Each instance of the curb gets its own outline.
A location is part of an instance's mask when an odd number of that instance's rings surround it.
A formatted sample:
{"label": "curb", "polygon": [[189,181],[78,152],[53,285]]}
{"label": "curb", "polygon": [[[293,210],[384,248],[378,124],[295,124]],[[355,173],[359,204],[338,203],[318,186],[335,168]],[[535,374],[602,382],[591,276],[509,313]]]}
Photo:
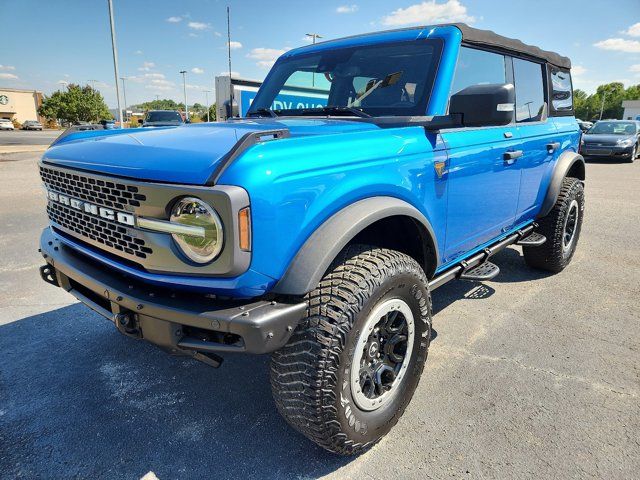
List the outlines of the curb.
{"label": "curb", "polygon": [[43,152],[48,149],[49,145],[13,145],[9,146],[0,146],[0,154],[24,153],[35,152]]}

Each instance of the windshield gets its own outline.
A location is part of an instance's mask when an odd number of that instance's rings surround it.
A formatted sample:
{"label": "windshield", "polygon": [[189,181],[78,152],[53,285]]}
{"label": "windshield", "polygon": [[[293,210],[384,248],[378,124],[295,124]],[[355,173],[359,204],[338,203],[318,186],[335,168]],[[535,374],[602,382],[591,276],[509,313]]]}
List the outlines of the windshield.
{"label": "windshield", "polygon": [[636,124],[632,122],[605,122],[599,121],[586,133],[591,134],[596,134],[619,135],[632,135],[636,133]]}
{"label": "windshield", "polygon": [[147,123],[152,122],[163,122],[182,123],[182,118],[179,112],[170,111],[172,112],[150,112],[147,114],[146,121]]}
{"label": "windshield", "polygon": [[248,116],[265,115],[332,115],[365,116],[400,115],[425,115],[442,44],[439,40],[432,39],[383,45],[369,45],[329,50],[322,52],[285,58],[278,61],[257,94],[248,112]]}

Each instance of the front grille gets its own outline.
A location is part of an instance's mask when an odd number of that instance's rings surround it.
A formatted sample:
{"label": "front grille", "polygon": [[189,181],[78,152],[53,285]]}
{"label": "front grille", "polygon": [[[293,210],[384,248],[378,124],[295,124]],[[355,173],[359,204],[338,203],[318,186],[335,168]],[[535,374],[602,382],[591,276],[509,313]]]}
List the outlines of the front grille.
{"label": "front grille", "polygon": [[148,254],[154,253],[152,249],[146,246],[145,241],[139,238],[133,237],[128,229],[115,223],[86,214],[81,211],[57,203],[49,202],[47,208],[50,220],[61,227],[83,237],[139,258],[146,258]]}
{"label": "front grille", "polygon": [[50,168],[40,165],[40,176],[48,189],[96,204],[101,206],[123,210],[131,210],[124,207],[139,207],[141,202],[146,201],[146,196],[139,193],[137,186],[126,185],[113,181],[97,179],[80,173],[71,173]]}

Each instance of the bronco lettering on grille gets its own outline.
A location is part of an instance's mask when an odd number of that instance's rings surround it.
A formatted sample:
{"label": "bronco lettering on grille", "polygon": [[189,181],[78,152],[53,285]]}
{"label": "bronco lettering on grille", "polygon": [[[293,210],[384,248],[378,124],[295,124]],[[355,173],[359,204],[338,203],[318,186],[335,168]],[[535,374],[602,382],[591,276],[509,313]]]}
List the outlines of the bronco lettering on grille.
{"label": "bronco lettering on grille", "polygon": [[47,192],[47,196],[50,201],[56,202],[84,212],[91,215],[98,216],[104,219],[117,222],[124,225],[135,226],[135,216],[130,214],[99,206],[49,190]]}

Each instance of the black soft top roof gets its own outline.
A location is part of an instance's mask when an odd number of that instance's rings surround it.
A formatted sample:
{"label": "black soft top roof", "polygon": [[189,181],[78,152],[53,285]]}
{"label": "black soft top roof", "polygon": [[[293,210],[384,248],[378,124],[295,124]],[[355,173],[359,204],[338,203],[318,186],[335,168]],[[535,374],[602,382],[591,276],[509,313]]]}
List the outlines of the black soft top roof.
{"label": "black soft top roof", "polygon": [[492,31],[473,28],[463,23],[455,23],[449,24],[456,27],[462,32],[463,42],[474,45],[485,46],[516,52],[528,56],[543,60],[558,67],[567,69],[571,69],[571,62],[569,58],[550,51],[543,50],[537,47],[525,44],[519,40],[506,37],[499,35]]}

